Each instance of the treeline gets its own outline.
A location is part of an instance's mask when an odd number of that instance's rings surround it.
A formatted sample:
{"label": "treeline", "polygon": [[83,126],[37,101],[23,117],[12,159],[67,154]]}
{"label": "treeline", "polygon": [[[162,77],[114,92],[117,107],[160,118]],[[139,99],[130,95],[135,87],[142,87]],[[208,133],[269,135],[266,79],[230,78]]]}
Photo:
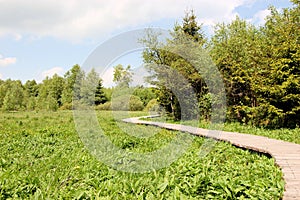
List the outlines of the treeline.
{"label": "treeline", "polygon": [[[229,24],[222,23],[216,26],[215,34],[208,40],[203,33],[201,25],[197,24],[196,17],[193,12],[187,13],[181,25],[176,25],[171,33],[172,37],[165,43],[160,44],[156,34],[151,34],[142,41],[147,48],[143,53],[144,62],[149,64],[148,68],[152,75],[149,79],[150,83],[156,86],[156,93],[159,102],[174,119],[188,118],[190,116],[184,116],[177,97],[174,92],[165,86],[167,73],[162,66],[166,65],[178,72],[185,78],[194,89],[199,102],[197,109],[202,119],[211,120],[211,106],[213,99],[206,83],[195,67],[180,56],[170,52],[180,48],[185,41],[181,40],[182,36],[187,37],[196,44],[197,48],[208,50],[211,57],[223,77],[226,92],[227,110],[226,117],[227,121],[236,121],[247,124],[272,128],[286,127],[293,128],[300,125],[300,17],[300,1],[292,0],[293,7],[284,9],[279,13],[274,7],[270,7],[271,14],[267,17],[264,26],[257,27],[238,17]],[[186,52],[196,54],[195,50],[189,48]],[[185,86],[181,86],[183,91]]]}
{"label": "treeline", "polygon": [[108,89],[110,93],[109,95],[109,100],[103,104],[96,106],[96,109],[101,110],[111,110],[134,111],[141,111],[143,110],[148,111],[153,110],[157,110],[158,105],[155,94],[153,92],[152,88],[141,86],[130,86],[130,84],[133,80],[132,79],[133,73],[129,64],[126,68],[120,64],[114,67],[113,78],[114,83],[115,82],[116,86],[112,88]]}
{"label": "treeline", "polygon": [[[5,81],[0,80],[0,108],[5,111],[35,110],[56,110],[60,108],[63,109],[72,109],[72,101],[74,93],[74,90],[78,89],[82,90],[80,92],[84,97],[85,88],[73,88],[76,81],[76,76],[81,77],[82,81],[89,81],[90,78],[95,79],[99,86],[97,88],[100,92],[95,101],[98,104],[107,101],[107,98],[104,93],[101,80],[95,71],[93,69],[86,77],[79,65],[74,65],[72,69],[65,73],[64,77],[58,76],[56,73],[52,78],[47,77],[39,84],[34,80],[29,80],[24,84],[18,80],[11,80],[9,79]],[[85,101],[89,101],[86,98]]]}
{"label": "treeline", "polygon": [[[230,23],[218,24],[215,28],[215,33],[210,39],[206,38],[193,12],[187,13],[183,20],[182,24],[176,24],[169,39],[165,43],[161,43],[156,33],[150,33],[140,41],[147,47],[143,53],[143,58],[151,75],[147,80],[154,88],[134,87],[128,87],[132,77],[129,65],[126,69],[122,65],[115,66],[114,81],[118,85],[114,88],[103,88],[101,79],[94,69],[86,75],[77,64],[62,77],[55,75],[51,78],[47,78],[38,84],[33,80],[23,84],[19,81],[7,80],[0,80],[0,109],[8,111],[17,110],[43,110],[72,109],[72,99],[78,100],[86,105],[93,106],[100,110],[114,109],[119,110],[143,110],[154,106],[158,103],[169,116],[177,120],[193,118],[196,114],[203,120],[212,121],[212,105],[217,105],[221,98],[211,92],[207,80],[217,79],[211,71],[205,69],[207,61],[200,56],[202,50],[208,51],[210,56],[221,75],[225,87],[227,108],[226,115],[226,120],[271,128],[287,127],[294,128],[300,125],[300,15],[300,0],[291,0],[294,6],[279,12],[274,7],[270,7],[271,14],[267,18],[263,26],[258,27],[238,17]],[[193,98],[183,98],[188,96],[189,87],[193,88],[197,102],[188,102]],[[182,46],[190,41],[194,44],[188,50]],[[202,63],[201,70],[195,68],[195,63]],[[175,52],[185,55],[191,59],[188,61]],[[183,109],[179,106],[193,105]],[[176,72],[184,79],[177,78]],[[129,101],[129,106],[125,106]]]}
{"label": "treeline", "polygon": [[242,20],[238,19],[227,25],[223,24],[219,25],[215,35],[212,39],[211,43],[212,49],[211,54],[223,76],[227,91],[228,107],[228,116],[229,120],[236,120],[240,122],[249,123],[260,126],[275,127],[288,127],[293,128],[300,125],[300,1],[294,0],[294,7],[285,9],[280,13],[274,7],[270,7],[271,15],[267,17],[264,27],[257,28],[250,24]]}
{"label": "treeline", "polygon": [[[37,110],[44,110],[55,111],[59,109],[64,110],[68,110],[73,109],[73,100],[78,100],[81,104],[89,106],[95,106],[96,109],[103,110],[108,110],[112,109],[111,101],[113,93],[114,102],[123,102],[118,104],[114,103],[114,109],[119,110],[142,110],[147,107],[148,102],[155,98],[155,97],[151,90],[142,86],[128,87],[131,80],[130,70],[129,68],[125,68],[121,65],[116,66],[114,74],[117,86],[113,88],[104,88],[102,84],[102,80],[97,72],[93,69],[86,74],[79,65],[75,65],[62,77],[55,74],[52,78],[47,77],[40,83],[38,83],[34,80],[29,80],[24,84],[19,80],[0,80],[0,109],[4,111],[22,111],[26,110],[30,111]],[[128,102],[124,102],[124,94],[129,94],[130,96]]]}

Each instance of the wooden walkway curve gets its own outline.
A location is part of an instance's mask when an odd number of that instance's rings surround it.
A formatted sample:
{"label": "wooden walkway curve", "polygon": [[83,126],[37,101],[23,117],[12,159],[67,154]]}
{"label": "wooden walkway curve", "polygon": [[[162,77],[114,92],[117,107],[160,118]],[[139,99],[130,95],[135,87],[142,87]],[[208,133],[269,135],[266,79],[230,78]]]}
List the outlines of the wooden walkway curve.
{"label": "wooden walkway curve", "polygon": [[137,117],[135,118],[124,119],[123,121],[129,123],[149,125],[155,126],[171,130],[177,130],[190,133],[195,135],[207,137],[222,141],[228,142],[236,146],[271,155],[275,160],[276,164],[280,167],[283,173],[283,177],[285,182],[285,190],[283,196],[283,200],[287,200],[294,199],[300,200],[300,145],[275,139],[271,139],[263,136],[258,136],[254,135],[231,132],[219,131],[215,131],[199,128],[177,124],[172,124],[159,122],[139,120],[146,117]]}

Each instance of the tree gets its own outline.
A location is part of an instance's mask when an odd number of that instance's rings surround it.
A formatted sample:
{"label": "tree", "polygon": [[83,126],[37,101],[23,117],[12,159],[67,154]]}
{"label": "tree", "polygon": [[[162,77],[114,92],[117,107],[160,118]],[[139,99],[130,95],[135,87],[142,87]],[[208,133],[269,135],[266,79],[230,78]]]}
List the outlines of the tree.
{"label": "tree", "polygon": [[79,65],[74,65],[70,70],[65,73],[64,78],[64,86],[62,94],[62,103],[63,105],[72,104],[72,100],[73,98],[78,99],[80,99],[80,87],[81,83],[84,78],[84,73]]}
{"label": "tree", "polygon": [[273,128],[284,127],[288,127],[292,128],[300,125],[300,90],[299,45],[299,37],[300,33],[299,24],[299,1],[294,0],[295,7],[284,9],[282,13],[271,7],[271,14],[267,18],[266,24],[259,29],[238,18],[229,24],[219,24],[211,43],[212,49],[211,54],[223,75],[226,87],[228,106],[228,119],[246,123],[250,123],[255,125]]}
{"label": "tree", "polygon": [[132,83],[132,77],[133,73],[131,71],[131,66],[129,65],[125,68],[120,64],[116,66],[115,65],[114,70],[113,80],[117,85],[117,87],[124,87],[128,88],[130,83],[131,81]]}
{"label": "tree", "polygon": [[255,27],[238,17],[233,21],[226,25],[224,23],[218,25],[210,44],[211,46],[211,55],[215,62],[220,72],[222,73],[226,89],[228,110],[227,113],[227,119],[247,123],[254,117],[251,114],[251,109],[257,107],[257,100],[256,89],[261,80],[258,73],[262,72],[260,68],[264,65],[263,52],[261,46],[263,39],[261,32]]}
{"label": "tree", "polygon": [[[144,61],[151,75],[147,80],[150,84],[154,85],[156,89],[155,92],[160,104],[170,116],[177,120],[181,118],[182,114],[178,99],[189,88],[193,88],[194,89],[198,99],[207,92],[207,87],[203,79],[199,73],[199,70],[189,61],[194,60],[196,64],[196,58],[192,56],[197,50],[197,55],[205,43],[205,38],[201,30],[201,25],[198,25],[193,11],[187,13],[183,19],[183,23],[181,26],[176,24],[172,33],[171,32],[172,38],[168,39],[166,43],[160,43],[157,38],[159,36],[154,33],[149,33],[147,38],[140,41],[147,47],[143,54]],[[188,116],[183,116],[184,118],[188,119],[197,114],[199,110],[193,106],[191,106]],[[185,100],[180,100],[187,105],[192,104]],[[182,76],[181,80],[176,79],[176,77]],[[183,81],[187,79],[187,83]],[[177,94],[174,93],[176,89]],[[188,45],[191,48],[187,48]],[[190,58],[187,61],[186,58]],[[185,58],[181,57],[184,55]]]}
{"label": "tree", "polygon": [[145,107],[149,102],[149,101],[155,98],[156,98],[156,97],[153,91],[153,88],[149,88],[142,86],[138,86],[134,88],[133,95],[134,95],[140,98],[144,105]]}
{"label": "tree", "polygon": [[53,97],[56,101],[59,107],[60,106],[62,105],[62,94],[64,86],[64,79],[56,74],[51,78],[51,81],[48,89],[49,93],[49,95]]}
{"label": "tree", "polygon": [[56,74],[51,78],[47,77],[46,77],[40,85],[39,88],[39,94],[37,100],[37,105],[39,109],[53,110],[57,110],[58,107],[62,105],[62,101],[61,99],[64,86],[64,79]]}
{"label": "tree", "polygon": [[36,108],[36,104],[38,93],[38,85],[35,80],[28,80],[24,85],[25,94],[24,95],[24,102],[26,102],[26,109],[29,110],[34,110]]}
{"label": "tree", "polygon": [[12,80],[8,79],[9,80],[3,81],[1,79],[0,90],[0,109],[3,105],[3,102],[8,90],[9,90],[10,87],[11,89]]}
{"label": "tree", "polygon": [[50,94],[48,94],[47,98],[44,102],[44,107],[43,109],[50,111],[57,111],[57,110],[59,107],[59,105],[56,99]]}
{"label": "tree", "polygon": [[12,81],[10,85],[10,87],[7,91],[3,101],[3,109],[7,111],[15,111],[20,110],[24,108],[24,100],[23,102],[24,94],[24,89],[22,85],[21,81]]}
{"label": "tree", "polygon": [[98,82],[95,92],[95,105],[103,104],[104,103],[108,101],[108,100],[105,94],[103,89],[104,89],[102,84],[102,80],[100,79]]}
{"label": "tree", "polygon": [[29,80],[24,84],[24,88],[27,96],[30,97],[37,97],[38,95],[38,85],[35,80]]}
{"label": "tree", "polygon": [[299,41],[300,29],[299,27],[300,21],[299,15],[300,11],[300,4],[298,0],[293,0],[294,6],[295,7],[284,9],[282,13],[278,12],[274,7],[270,7],[271,14],[267,19],[265,26],[263,30],[265,37],[264,43],[267,63],[264,70],[267,71],[268,75],[264,77],[262,85],[259,89],[260,101],[258,117],[265,119],[258,122],[262,125],[273,127],[288,127],[293,128],[300,125],[300,45]]}
{"label": "tree", "polygon": [[206,41],[204,34],[202,30],[202,25],[199,25],[197,22],[196,18],[197,18],[192,9],[190,12],[186,12],[185,16],[183,19],[182,26],[179,25],[175,25],[174,29],[175,33],[179,31],[180,31],[186,34],[187,37],[189,37],[196,42],[201,44],[204,45]]}
{"label": "tree", "polygon": [[88,73],[86,77],[82,82],[80,94],[82,103],[83,103],[90,106],[95,104],[98,105],[101,103],[107,102],[104,94],[102,85],[102,81],[99,75],[95,70],[93,67],[92,70]]}

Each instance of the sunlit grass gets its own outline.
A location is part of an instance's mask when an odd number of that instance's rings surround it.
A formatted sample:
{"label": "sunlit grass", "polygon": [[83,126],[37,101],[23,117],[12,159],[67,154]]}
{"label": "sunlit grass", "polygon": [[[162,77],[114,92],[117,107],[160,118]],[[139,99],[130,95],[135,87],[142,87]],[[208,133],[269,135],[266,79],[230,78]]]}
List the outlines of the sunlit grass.
{"label": "sunlit grass", "polygon": [[174,121],[170,119],[167,120],[163,117],[158,117],[156,118],[146,118],[143,120],[148,120],[164,122],[173,123],[180,123],[185,125],[196,126],[202,128],[209,129],[222,130],[231,132],[235,132],[244,133],[263,136],[276,139],[295,143],[300,144],[300,128],[290,129],[286,128],[276,129],[268,129],[256,127],[249,125],[243,125],[239,123],[232,123],[216,124],[212,124],[208,122],[204,121],[199,122],[195,121]]}
{"label": "sunlit grass", "polygon": [[[240,149],[223,142],[218,142],[207,156],[203,158],[199,157],[199,149],[206,139],[194,136],[194,141],[188,151],[175,162],[168,167],[148,173],[128,173],[115,170],[103,164],[92,156],[84,146],[76,132],[72,111],[61,111],[57,112],[48,112],[0,113],[0,199],[24,199],[28,198],[45,199],[159,199],[233,199],[241,198],[272,199],[280,199],[283,192],[282,172],[275,165],[273,159],[268,157]],[[145,126],[135,126],[131,124],[126,124],[114,119],[110,112],[97,112],[99,123],[113,143],[120,148],[141,153],[154,151],[169,143],[179,132],[163,130],[158,128]],[[140,112],[130,113],[130,116],[139,116],[147,114]],[[128,135],[129,131],[134,133]]]}

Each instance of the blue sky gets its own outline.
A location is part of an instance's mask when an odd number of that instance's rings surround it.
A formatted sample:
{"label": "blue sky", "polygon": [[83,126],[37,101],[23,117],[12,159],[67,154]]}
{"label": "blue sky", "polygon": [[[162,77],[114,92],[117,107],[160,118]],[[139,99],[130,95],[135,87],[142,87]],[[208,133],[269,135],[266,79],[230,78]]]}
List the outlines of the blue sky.
{"label": "blue sky", "polygon": [[[287,0],[162,0],[143,1],[139,0],[113,0],[109,1],[99,0],[92,0],[85,2],[73,0],[66,1],[46,0],[35,1],[31,0],[26,1],[20,0],[0,0],[0,79],[18,79],[24,81],[33,79],[40,81],[47,76],[51,76],[55,73],[62,75],[75,64],[81,65],[93,50],[103,42],[114,36],[124,32],[140,28],[157,27],[165,29],[171,29],[176,22],[180,22],[186,10],[193,8],[198,18],[199,23],[203,23],[206,36],[212,34],[213,26],[220,22],[230,22],[237,15],[257,25],[262,24],[267,14],[269,5],[273,5],[279,9],[293,5]],[[119,60],[114,61],[113,65],[118,63],[136,65],[139,63],[139,54],[135,53]]]}

